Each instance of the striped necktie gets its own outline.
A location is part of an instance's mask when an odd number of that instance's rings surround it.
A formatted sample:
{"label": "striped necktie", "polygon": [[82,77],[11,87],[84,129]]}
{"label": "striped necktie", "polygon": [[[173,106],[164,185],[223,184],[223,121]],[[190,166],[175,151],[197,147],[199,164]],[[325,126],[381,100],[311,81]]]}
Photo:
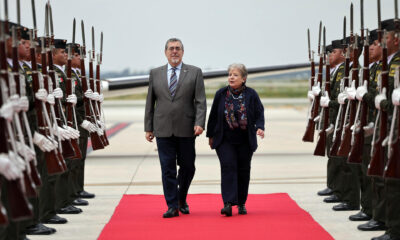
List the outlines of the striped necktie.
{"label": "striped necktie", "polygon": [[169,89],[172,97],[173,95],[174,97],[176,90],[177,83],[177,79],[176,70],[178,68],[173,67],[172,69],[172,73],[170,78],[170,82]]}

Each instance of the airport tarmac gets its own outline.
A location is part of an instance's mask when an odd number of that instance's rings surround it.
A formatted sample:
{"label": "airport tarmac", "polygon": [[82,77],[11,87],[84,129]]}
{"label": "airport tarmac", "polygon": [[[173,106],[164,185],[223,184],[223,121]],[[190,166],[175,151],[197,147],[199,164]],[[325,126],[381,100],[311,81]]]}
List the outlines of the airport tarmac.
{"label": "airport tarmac", "polygon": [[[271,193],[286,192],[326,230],[336,239],[340,240],[357,239],[369,239],[384,232],[362,232],[356,229],[359,222],[352,222],[348,220],[348,216],[358,211],[340,212],[334,212],[331,207],[335,204],[327,204],[322,201],[323,197],[317,196],[316,192],[326,187],[326,171],[327,157],[313,157],[315,143],[303,143],[301,139],[305,129],[307,113],[307,99],[264,99],[266,126],[264,139],[258,139],[259,146],[252,160],[251,180],[249,193]],[[144,101],[105,101],[104,106],[107,128],[123,123],[129,124],[109,139],[110,145],[105,149],[89,153],[86,164],[85,189],[96,194],[96,199],[89,199],[89,206],[82,207],[84,213],[76,215],[60,215],[67,218],[69,222],[63,225],[48,225],[57,229],[57,233],[49,236],[28,236],[33,240],[88,240],[97,239],[101,231],[112,215],[123,194],[162,194],[161,172],[155,143],[148,143],[144,137]],[[204,132],[196,141],[196,173],[190,189],[189,193],[220,193],[220,169],[218,159],[214,151],[209,148],[207,139]]]}

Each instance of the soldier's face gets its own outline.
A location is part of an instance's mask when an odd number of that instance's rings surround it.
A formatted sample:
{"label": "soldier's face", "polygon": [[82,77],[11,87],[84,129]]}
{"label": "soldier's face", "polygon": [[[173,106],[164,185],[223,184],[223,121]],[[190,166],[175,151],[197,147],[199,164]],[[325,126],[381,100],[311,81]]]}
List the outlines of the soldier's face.
{"label": "soldier's face", "polygon": [[18,46],[18,58],[21,60],[26,60],[27,56],[28,58],[29,52],[29,41],[27,40],[22,39],[21,38],[20,43]]}
{"label": "soldier's face", "polygon": [[381,59],[382,51],[382,49],[379,44],[378,40],[375,40],[369,47],[369,61],[370,63],[375,62]]}
{"label": "soldier's face", "polygon": [[234,89],[238,89],[244,82],[245,84],[246,79],[242,77],[242,76],[239,70],[234,68],[229,71],[228,80],[229,86],[233,88]]}
{"label": "soldier's face", "polygon": [[73,68],[79,68],[80,66],[80,62],[81,58],[79,54],[76,53],[75,52],[71,61],[71,64]]}
{"label": "soldier's face", "polygon": [[335,66],[340,63],[344,59],[343,54],[343,50],[341,49],[333,49],[330,55],[330,59],[329,59],[331,66]]}
{"label": "soldier's face", "polygon": [[181,43],[178,41],[174,42],[169,42],[166,51],[165,49],[165,54],[167,58],[170,65],[174,67],[178,66],[182,61],[182,59],[184,52]]}
{"label": "soldier's face", "polygon": [[395,36],[394,32],[390,32],[385,36],[387,36],[386,39],[387,46],[388,56],[398,51],[399,47],[399,39]]}
{"label": "soldier's face", "polygon": [[66,64],[67,62],[67,55],[64,49],[57,49],[53,55],[53,60],[55,64],[62,66]]}

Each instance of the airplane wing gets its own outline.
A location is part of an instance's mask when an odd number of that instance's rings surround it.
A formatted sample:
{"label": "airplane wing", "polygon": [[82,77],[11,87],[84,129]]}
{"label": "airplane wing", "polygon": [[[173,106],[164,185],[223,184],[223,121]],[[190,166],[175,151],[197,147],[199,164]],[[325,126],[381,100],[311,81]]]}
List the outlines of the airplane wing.
{"label": "airplane wing", "polygon": [[[144,87],[148,85],[149,75],[143,75],[139,76],[135,76],[115,78],[111,78],[102,80],[103,91],[109,91],[124,90],[133,88]],[[289,70],[294,71],[301,71],[305,69],[310,67],[310,63],[303,63],[299,64],[293,64],[272,66],[256,67],[248,68],[248,76],[273,73],[281,72]],[[221,78],[225,78],[228,74],[227,70],[221,70],[211,70],[203,71],[203,76],[205,80]]]}

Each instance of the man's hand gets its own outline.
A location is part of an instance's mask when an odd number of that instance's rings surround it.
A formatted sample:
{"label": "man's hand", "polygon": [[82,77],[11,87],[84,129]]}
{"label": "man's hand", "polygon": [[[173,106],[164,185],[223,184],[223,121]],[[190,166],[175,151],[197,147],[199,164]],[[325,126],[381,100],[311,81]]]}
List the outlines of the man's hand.
{"label": "man's hand", "polygon": [[194,126],[194,135],[197,136],[201,135],[203,131],[203,128],[199,126]]}
{"label": "man's hand", "polygon": [[213,141],[213,138],[209,138],[209,145],[212,150]]}
{"label": "man's hand", "polygon": [[256,134],[262,138],[263,140],[264,136],[264,131],[262,129],[258,129],[256,133]]}
{"label": "man's hand", "polygon": [[152,142],[154,138],[154,136],[153,132],[146,132],[145,136],[147,141],[150,142]]}

